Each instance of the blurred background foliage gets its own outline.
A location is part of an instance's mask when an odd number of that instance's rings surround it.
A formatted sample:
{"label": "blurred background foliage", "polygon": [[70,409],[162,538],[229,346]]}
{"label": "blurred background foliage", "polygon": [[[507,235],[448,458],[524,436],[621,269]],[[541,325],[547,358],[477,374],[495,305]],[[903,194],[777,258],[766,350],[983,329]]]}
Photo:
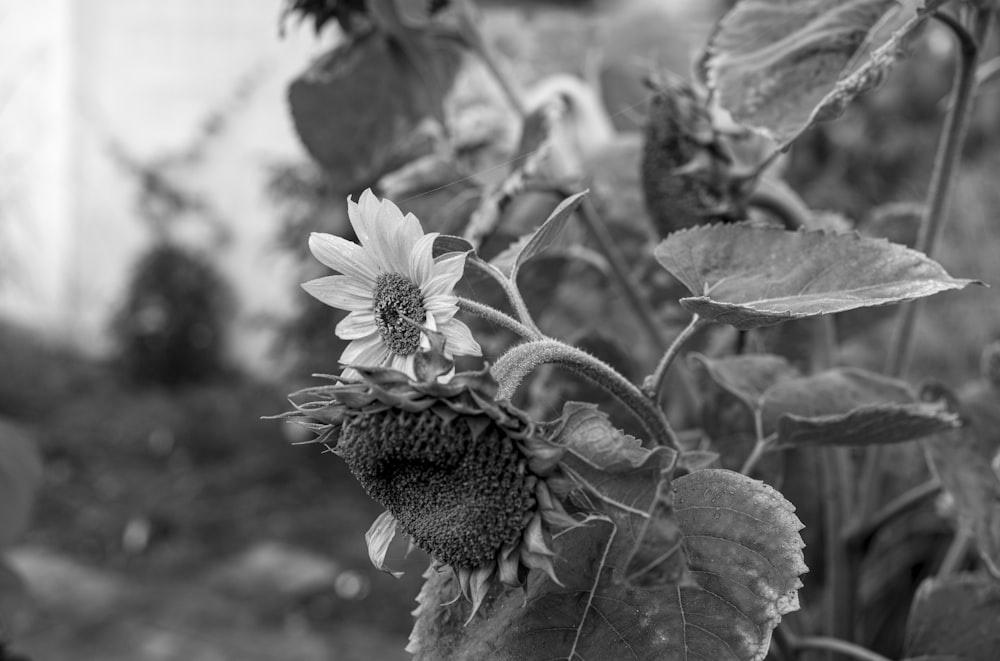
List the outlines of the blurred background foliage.
{"label": "blurred background foliage", "polygon": [[[401,659],[424,558],[407,559],[402,584],[371,568],[362,535],[378,511],[339,462],[308,447],[288,448],[295,432],[258,417],[286,409],[284,392],[309,383],[309,373],[335,371],[344,343],[332,334],[341,314],[304,295],[295,284],[324,273],[305,247],[309,231],[332,232],[352,239],[344,199],[371,187],[419,216],[426,231],[461,233],[494,186],[519,168],[536,145],[480,60],[454,43],[418,30],[395,35],[430,66],[411,68],[371,32],[367,2],[297,0],[281,19],[288,40],[318,39],[328,49],[288,82],[288,113],[308,151],[294,159],[260,159],[269,252],[289,256],[293,273],[280,273],[284,301],[259,300],[217,263],[245,222],[219,210],[246,192],[238,180],[208,202],[186,184],[253,86],[240,77],[233,96],[178,154],[202,156],[145,161],[109,143],[123,179],[134,182],[133,219],[145,238],[106,325],[110,349],[101,355],[75,350],[11,323],[0,324],[0,422],[0,434],[29,440],[46,467],[34,487],[34,516],[0,569],[0,641],[39,658],[168,659]],[[481,1],[483,38],[530,104],[558,93],[567,105],[554,138],[575,146],[581,156],[577,176],[590,184],[593,198],[672,335],[687,319],[671,302],[672,283],[648,258],[654,236],[642,196],[639,167],[651,91],[643,80],[667,68],[682,76],[726,2],[584,1],[539,2]],[[948,33],[933,25],[881,88],[861,98],[839,120],[808,131],[782,163],[782,175],[812,207],[842,216],[859,230],[911,243],[952,75],[953,49]],[[636,326],[585,238],[575,236],[584,253],[556,252],[525,267],[520,284],[543,330],[584,347],[638,379],[656,357],[633,341]],[[997,174],[1000,170],[1000,84],[981,93],[939,260],[954,274],[1000,284]],[[945,519],[929,506],[874,540],[885,561],[867,567],[867,643],[890,654],[897,650],[912,585],[935,567],[950,532]],[[931,300],[918,328],[914,377],[933,377],[956,388],[977,381],[981,348],[1000,335],[1000,307],[990,289]],[[501,215],[483,232],[482,254],[492,256],[539,223],[560,199],[557,193],[529,188],[504,202]],[[875,310],[840,317],[843,363],[881,369],[892,311]],[[519,402],[537,416],[550,417],[566,399],[603,400],[589,385],[554,369],[538,371]],[[272,329],[270,345],[250,354],[240,341],[249,305],[282,310],[261,322]],[[924,464],[914,448],[893,448],[887,485],[910,482]],[[513,338],[471,319],[488,358]],[[461,285],[469,296],[498,304],[501,295],[485,280],[470,278]],[[446,3],[428,3],[422,20],[452,21]],[[248,262],[268,280],[271,266],[256,253]],[[695,416],[689,402],[677,401],[672,414]],[[800,477],[806,492],[810,466],[787,474]]]}

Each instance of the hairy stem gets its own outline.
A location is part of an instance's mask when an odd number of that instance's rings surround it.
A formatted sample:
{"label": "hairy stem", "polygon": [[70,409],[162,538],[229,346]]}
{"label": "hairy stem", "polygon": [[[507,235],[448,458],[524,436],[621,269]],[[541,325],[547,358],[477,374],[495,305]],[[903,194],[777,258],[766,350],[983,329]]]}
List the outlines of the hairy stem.
{"label": "hairy stem", "polygon": [[478,316],[498,326],[511,331],[527,339],[538,339],[535,332],[526,326],[505,313],[490,306],[479,302],[461,297],[458,297],[458,305],[460,309]]}
{"label": "hairy stem", "polygon": [[682,346],[697,330],[711,322],[703,319],[695,314],[687,325],[674,339],[664,353],[654,372],[647,380],[643,387],[644,391],[649,398],[655,402],[659,402],[669,368],[679,353]]}
{"label": "hairy stem", "polygon": [[538,328],[532,317],[522,296],[515,283],[511,282],[500,270],[480,258],[474,256],[469,258],[468,263],[478,268],[484,273],[494,279],[502,288],[521,324],[531,334],[526,336],[532,339],[541,339],[545,337]]}
{"label": "hairy stem", "polygon": [[498,398],[509,399],[526,376],[542,364],[555,364],[565,366],[586,377],[616,397],[632,411],[640,421],[653,443],[678,448],[677,438],[663,412],[644,395],[641,390],[608,364],[581,350],[556,340],[546,339],[524,343],[514,347],[498,359],[491,371],[499,385]]}

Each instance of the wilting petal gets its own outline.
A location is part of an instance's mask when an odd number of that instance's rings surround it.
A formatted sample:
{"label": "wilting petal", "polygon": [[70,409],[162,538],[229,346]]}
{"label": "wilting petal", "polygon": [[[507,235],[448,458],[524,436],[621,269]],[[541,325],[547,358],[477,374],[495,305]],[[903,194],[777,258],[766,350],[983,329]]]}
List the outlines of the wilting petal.
{"label": "wilting petal", "polygon": [[436,261],[433,270],[433,276],[426,282],[421,284],[421,291],[425,299],[438,295],[451,294],[455,286],[462,276],[464,272],[466,257],[465,253],[460,253],[447,256]]}
{"label": "wilting petal", "polygon": [[347,340],[353,340],[367,337],[378,330],[375,324],[374,314],[371,310],[353,311],[337,324],[335,331],[337,337]]}
{"label": "wilting petal", "polygon": [[309,240],[309,248],[315,258],[328,267],[348,276],[352,276],[359,281],[373,289],[378,271],[376,264],[370,255],[360,246],[341,237],[323,233],[311,233]]}
{"label": "wilting petal", "polygon": [[469,617],[465,622],[466,626],[472,620],[489,591],[490,585],[490,580],[494,573],[496,565],[491,562],[474,570],[471,575],[469,583],[472,605],[472,610]]}
{"label": "wilting petal", "polygon": [[440,327],[440,331],[444,334],[447,340],[446,345],[446,352],[455,355],[461,355],[482,356],[482,351],[480,346],[473,337],[470,329],[463,322],[453,319]]}
{"label": "wilting petal", "polygon": [[322,302],[332,307],[345,310],[354,311],[371,310],[373,304],[372,297],[372,290],[363,286],[354,276],[342,275],[327,276],[306,282],[302,284],[303,289]]}
{"label": "wilting petal", "polygon": [[380,514],[365,535],[368,550],[371,561],[376,568],[392,575],[397,578],[403,575],[403,572],[392,571],[385,566],[384,562],[389,546],[396,534],[397,520],[387,511]]}
{"label": "wilting petal", "polygon": [[498,558],[498,563],[499,577],[502,583],[509,586],[517,586],[521,585],[519,574],[519,570],[520,564],[517,544],[511,544],[504,547],[501,551]]}
{"label": "wilting petal", "polygon": [[438,236],[438,233],[430,233],[419,238],[415,243],[409,255],[408,277],[419,287],[426,282],[432,277],[434,264],[433,259],[433,246],[434,242]]}

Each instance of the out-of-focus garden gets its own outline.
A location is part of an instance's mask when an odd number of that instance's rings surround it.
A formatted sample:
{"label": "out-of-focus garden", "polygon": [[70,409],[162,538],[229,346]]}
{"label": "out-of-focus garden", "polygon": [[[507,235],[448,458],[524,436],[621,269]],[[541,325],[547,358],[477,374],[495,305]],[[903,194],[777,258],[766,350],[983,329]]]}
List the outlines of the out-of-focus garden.
{"label": "out-of-focus garden", "polygon": [[[298,2],[287,16],[278,0],[244,17],[238,2],[199,21],[199,3],[95,2],[98,17],[122,10],[133,17],[113,25],[156,33],[161,20],[160,53],[141,50],[141,38],[102,48],[85,2],[49,2],[26,20],[51,21],[78,36],[43,57],[83,58],[105,73],[90,89],[86,67],[53,77],[50,88],[70,87],[72,95],[38,96],[41,105],[73,100],[50,120],[71,122],[63,141],[62,209],[38,202],[47,192],[19,182],[16,158],[0,170],[0,189],[22,193],[0,199],[0,435],[0,659],[196,660],[235,659],[329,660],[402,659],[426,557],[417,551],[404,561],[405,577],[397,580],[371,566],[363,535],[382,509],[363,492],[342,462],[308,444],[293,426],[261,418],[287,409],[286,393],[311,384],[311,373],[334,371],[345,343],[333,335],[337,313],[305,295],[298,284],[322,272],[306,250],[309,231],[352,237],[344,201],[369,187],[420,217],[426,230],[460,235],[489,187],[504,179],[530,133],[481,59],[468,48],[434,58],[444,103],[425,100],[404,71],[368,51],[353,59],[336,50],[343,42],[342,17],[321,10],[351,2]],[[652,90],[645,81],[668,70],[683,76],[727,2],[485,0],[477,4],[486,47],[529,105],[558,93],[567,100],[560,137],[584,154],[578,172],[626,253],[651,242],[639,175]],[[912,245],[952,75],[954,44],[944,27],[935,24],[881,87],[854,102],[841,119],[812,128],[783,159],[782,176],[811,207],[828,212],[830,227],[850,226]],[[950,271],[999,284],[1000,85],[985,85],[975,109],[949,224],[936,257]],[[1000,311],[994,293],[985,288],[931,301],[915,340],[913,378],[932,378],[958,389],[977,378],[982,347],[1000,337]],[[599,302],[585,268],[553,294],[544,278],[551,263],[522,285],[549,333],[575,342],[615,364],[637,361],[608,336],[632,333],[613,303]],[[881,369],[892,317],[880,309],[843,315],[838,321],[844,363]],[[527,191],[504,208],[503,223],[486,220],[480,254],[496,254],[543,219],[560,200],[552,191]],[[916,581],[948,535],[930,506],[912,525],[908,550],[882,539]],[[120,85],[159,75],[141,66],[171,68],[158,110],[114,82],[129,47],[140,48]],[[525,406],[544,418],[586,386],[540,375]],[[185,41],[237,45],[248,61],[185,55]],[[875,648],[898,645],[901,623],[888,617],[865,630]],[[376,98],[399,116],[396,124],[372,122],[362,99]],[[17,74],[32,75],[27,46],[21,68],[3,71],[16,101]],[[479,338],[488,357],[508,338],[490,330]],[[173,94],[185,94],[183,127],[169,117]],[[872,601],[896,594],[873,578]],[[330,134],[331,115],[358,132]],[[281,138],[264,141],[255,133],[274,129]],[[455,161],[439,158],[442,140]],[[65,216],[33,222],[35,213]],[[179,57],[187,72],[162,58]]]}

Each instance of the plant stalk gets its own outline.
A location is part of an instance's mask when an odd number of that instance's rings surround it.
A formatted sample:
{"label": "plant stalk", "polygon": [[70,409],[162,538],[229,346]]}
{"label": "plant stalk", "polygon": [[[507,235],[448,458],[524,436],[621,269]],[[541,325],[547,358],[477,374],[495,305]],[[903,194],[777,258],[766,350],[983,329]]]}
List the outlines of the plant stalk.
{"label": "plant stalk", "polygon": [[527,339],[538,339],[537,333],[505,313],[490,306],[464,297],[458,297],[458,303],[459,309],[476,315],[498,326],[511,331]]}
{"label": "plant stalk", "polygon": [[544,335],[537,326],[528,308],[515,283],[511,282],[499,269],[477,257],[472,257],[467,261],[478,268],[484,273],[494,279],[502,288],[521,324],[530,334],[526,337],[537,340],[544,339]]}
{"label": "plant stalk", "polygon": [[655,402],[659,402],[669,368],[679,353],[682,346],[697,330],[711,322],[695,314],[687,325],[674,339],[664,353],[655,370],[644,385],[643,389],[647,396]]}
{"label": "plant stalk", "polygon": [[567,367],[584,376],[616,397],[632,411],[643,425],[652,443],[679,449],[676,435],[662,411],[645,396],[642,391],[611,366],[597,358],[577,348],[553,339],[544,339],[521,344],[508,351],[496,361],[491,371],[499,385],[498,398],[509,399],[526,376],[542,364],[557,364]]}
{"label": "plant stalk", "polygon": [[792,646],[795,652],[812,649],[813,650],[829,651],[861,661],[891,661],[891,660],[875,652],[848,641],[831,637],[812,636],[791,639]]}

